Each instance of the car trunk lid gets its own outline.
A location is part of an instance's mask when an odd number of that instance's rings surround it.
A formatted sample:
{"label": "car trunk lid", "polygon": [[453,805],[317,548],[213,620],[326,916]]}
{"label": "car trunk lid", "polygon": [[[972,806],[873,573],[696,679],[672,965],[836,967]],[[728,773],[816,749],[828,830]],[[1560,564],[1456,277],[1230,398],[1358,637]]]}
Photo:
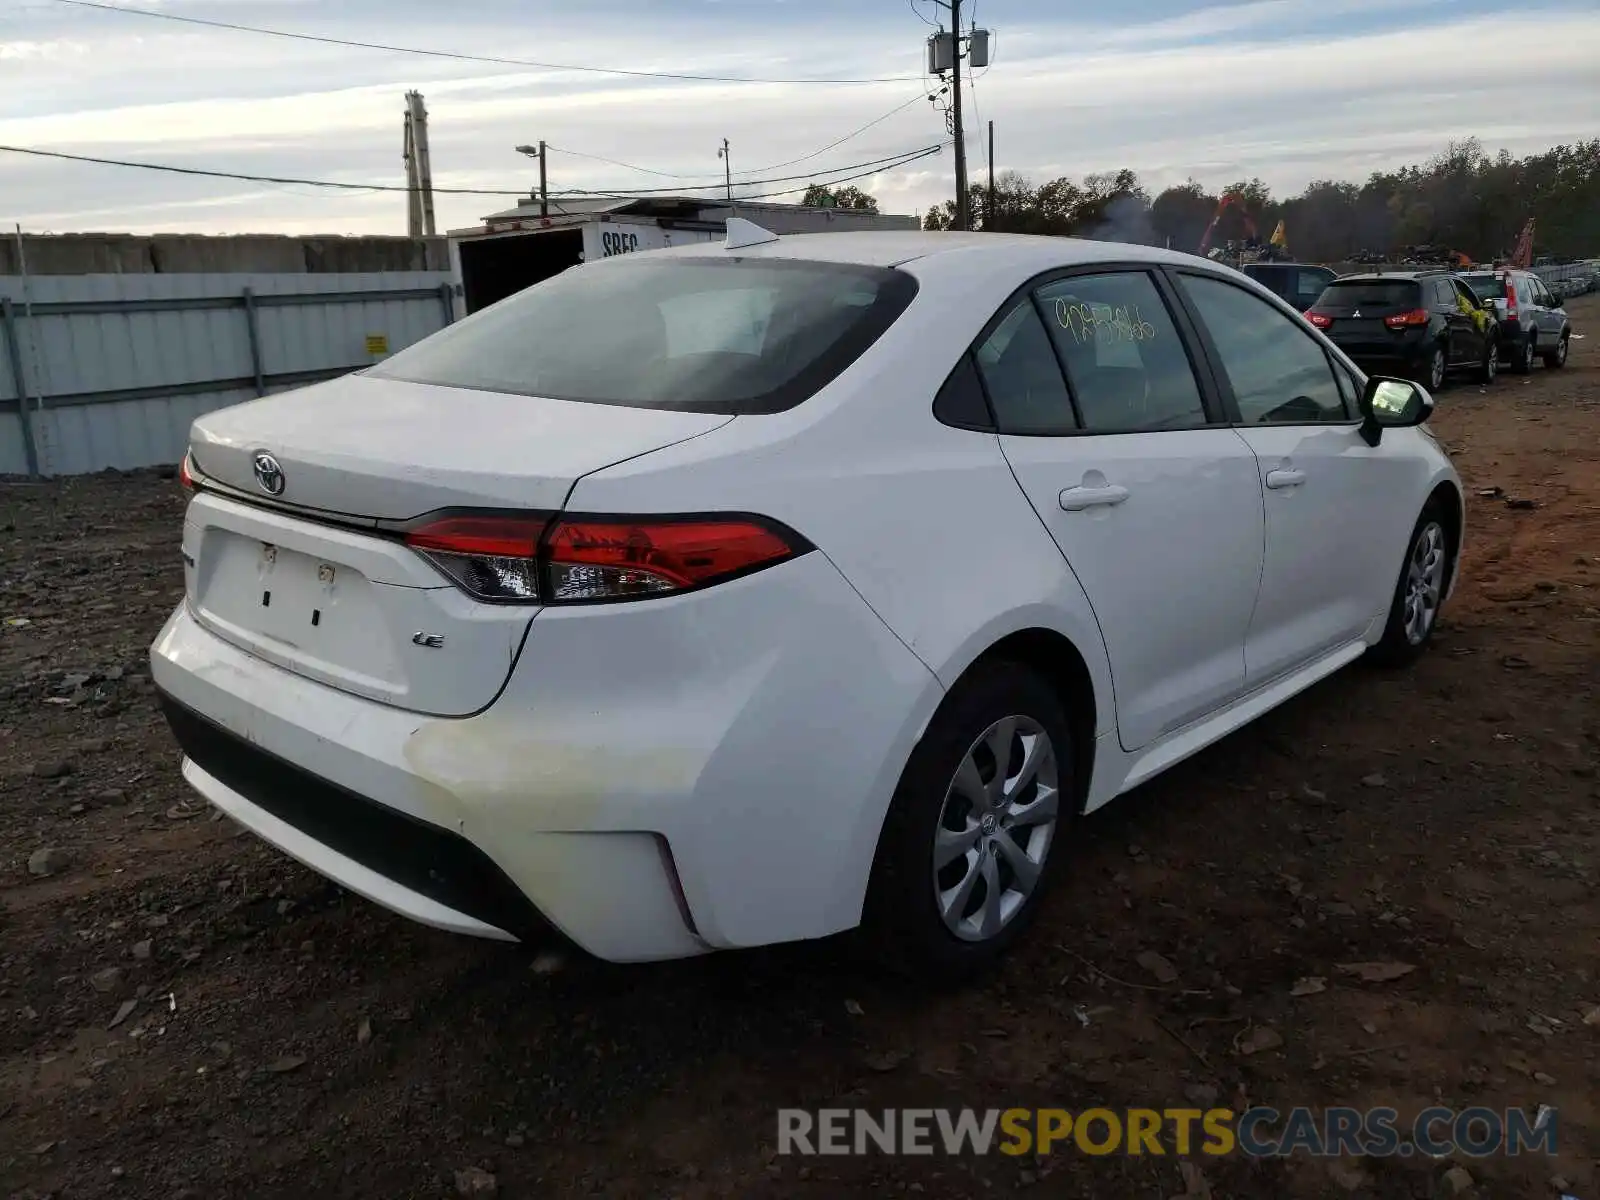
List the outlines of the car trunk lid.
{"label": "car trunk lid", "polygon": [[1422,308],[1420,287],[1413,281],[1332,283],[1323,292],[1311,310],[1331,323],[1324,327],[1335,337],[1369,341],[1387,338],[1393,332],[1384,324],[1385,318]]}
{"label": "car trunk lid", "polygon": [[[213,480],[260,500],[357,521],[402,520],[442,508],[467,506],[557,509],[581,475],[710,431],[732,419],[725,415],[576,402],[350,375],[326,383],[241,404],[199,417],[193,424],[190,443],[196,467]],[[281,491],[272,491],[255,470],[258,455],[268,455],[281,477]]]}
{"label": "car trunk lid", "polygon": [[[579,403],[398,382],[349,378],[202,416],[194,424],[190,448],[201,486],[186,515],[183,542],[188,603],[196,618],[216,635],[283,669],[346,692],[414,711],[454,717],[478,711],[494,699],[508,676],[538,606],[476,602],[404,542],[397,527],[422,514],[458,508],[557,511],[580,476],[701,434],[733,420],[731,416]],[[274,466],[257,472],[260,455],[270,455]]]}

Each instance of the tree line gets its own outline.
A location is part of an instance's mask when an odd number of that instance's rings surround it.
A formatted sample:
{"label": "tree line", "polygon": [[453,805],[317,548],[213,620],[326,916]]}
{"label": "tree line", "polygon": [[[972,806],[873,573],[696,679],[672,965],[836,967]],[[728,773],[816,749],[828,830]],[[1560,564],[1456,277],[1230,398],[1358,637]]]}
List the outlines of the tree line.
{"label": "tree line", "polygon": [[[1313,261],[1344,261],[1366,254],[1392,255],[1408,247],[1431,246],[1464,252],[1479,262],[1509,255],[1527,219],[1536,219],[1534,254],[1574,259],[1600,254],[1600,142],[1600,138],[1515,159],[1504,149],[1491,158],[1475,139],[1454,143],[1427,163],[1371,174],[1364,183],[1318,179],[1294,197],[1276,198],[1260,178],[1240,180],[1215,193],[1193,179],[1150,196],[1131,169],[1090,175],[1078,181],[1063,177],[1039,185],[1012,171],[996,177],[992,213],[986,184],[969,189],[973,229],[1083,237],[1161,245],[1196,253],[1225,196],[1234,196],[1212,234],[1211,245],[1269,239],[1281,220],[1292,257]],[[953,199],[926,214],[924,228],[947,229],[954,223]]]}

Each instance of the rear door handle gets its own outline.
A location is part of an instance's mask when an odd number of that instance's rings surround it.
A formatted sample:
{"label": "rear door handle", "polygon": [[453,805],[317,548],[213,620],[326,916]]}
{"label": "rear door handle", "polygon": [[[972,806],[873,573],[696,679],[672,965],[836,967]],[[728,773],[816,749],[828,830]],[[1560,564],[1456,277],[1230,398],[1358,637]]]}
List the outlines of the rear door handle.
{"label": "rear door handle", "polygon": [[1063,490],[1058,498],[1062,509],[1069,512],[1086,510],[1090,508],[1115,506],[1125,501],[1129,495],[1128,489],[1118,485],[1093,486],[1079,486]]}
{"label": "rear door handle", "polygon": [[1270,489],[1285,489],[1299,486],[1304,483],[1306,477],[1303,470],[1291,468],[1280,468],[1269,471],[1265,477],[1266,486]]}

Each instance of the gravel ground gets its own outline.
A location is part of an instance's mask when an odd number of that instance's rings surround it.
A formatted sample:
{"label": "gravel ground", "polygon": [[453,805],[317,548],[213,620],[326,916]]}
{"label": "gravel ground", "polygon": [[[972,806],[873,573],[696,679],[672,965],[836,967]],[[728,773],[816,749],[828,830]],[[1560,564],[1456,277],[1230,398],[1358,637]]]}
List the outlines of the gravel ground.
{"label": "gravel ground", "polygon": [[[1600,1015],[1600,896],[1600,705],[1600,339],[1590,335],[1565,369],[1447,390],[1435,422],[1470,485],[1466,575],[1433,649],[1409,674],[1348,670],[1085,822],[1071,871],[1027,944],[989,981],[956,994],[917,995],[861,970],[829,943],[632,969],[548,959],[416,928],[320,880],[190,800],[150,693],[145,648],[181,592],[179,487],[157,473],[0,485],[0,1194],[18,1197],[442,1197],[451,1195],[656,1197],[1079,1196],[1434,1197],[1475,1181],[1473,1195],[1600,1197]],[[1557,1159],[1202,1162],[1203,1184],[1171,1158],[793,1159],[774,1155],[777,1107],[1205,1105],[1553,1105],[1560,1114]],[[1399,962],[1415,969],[1387,982],[1361,982],[1338,963]],[[1600,296],[1572,303],[1579,330],[1600,325]]]}

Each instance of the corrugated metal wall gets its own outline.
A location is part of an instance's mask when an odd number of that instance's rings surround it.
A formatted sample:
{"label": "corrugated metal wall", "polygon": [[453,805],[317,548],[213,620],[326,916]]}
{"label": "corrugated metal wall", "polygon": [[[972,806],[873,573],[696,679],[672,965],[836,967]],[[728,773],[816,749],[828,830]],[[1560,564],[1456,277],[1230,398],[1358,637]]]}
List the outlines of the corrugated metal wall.
{"label": "corrugated metal wall", "polygon": [[348,372],[376,361],[368,339],[383,339],[391,354],[448,324],[453,308],[448,272],[425,271],[336,274],[117,275],[0,277],[0,474],[72,474],[173,463],[181,456],[191,421],[203,412]]}

